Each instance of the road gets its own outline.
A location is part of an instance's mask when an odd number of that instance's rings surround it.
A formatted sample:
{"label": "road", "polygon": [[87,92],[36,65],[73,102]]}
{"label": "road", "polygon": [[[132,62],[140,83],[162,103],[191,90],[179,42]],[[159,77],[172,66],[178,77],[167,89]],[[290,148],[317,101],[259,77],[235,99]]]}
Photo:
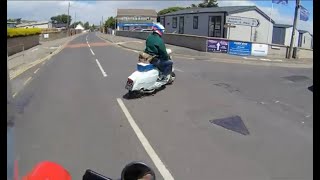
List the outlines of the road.
{"label": "road", "polygon": [[[157,179],[180,179],[189,180],[194,179],[243,180],[286,179],[313,180],[313,107],[312,92],[307,89],[312,83],[312,69],[285,68],[223,63],[201,60],[194,60],[176,57],[174,59],[177,77],[175,83],[152,96],[129,100],[122,97],[127,93],[124,87],[127,78],[136,68],[137,54],[101,40],[93,32],[81,36],[70,42],[68,46],[44,64],[37,66],[12,81],[14,89],[20,89],[14,97],[18,109],[16,127],[16,156],[20,176],[25,175],[38,161],[51,160],[60,163],[70,171],[74,179],[81,179],[85,170],[90,168],[113,178],[118,178],[125,164],[138,159],[147,163],[156,171]],[[223,118],[232,116],[240,116],[251,134],[243,135],[210,123],[210,120]],[[164,174],[167,169],[170,173]],[[141,138],[140,130],[143,134]]]}

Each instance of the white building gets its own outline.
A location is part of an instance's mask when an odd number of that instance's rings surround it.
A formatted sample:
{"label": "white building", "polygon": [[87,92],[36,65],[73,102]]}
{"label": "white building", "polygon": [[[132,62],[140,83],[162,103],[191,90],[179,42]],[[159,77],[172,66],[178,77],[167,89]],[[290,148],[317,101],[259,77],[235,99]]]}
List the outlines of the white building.
{"label": "white building", "polygon": [[[273,44],[277,44],[281,45],[290,46],[292,33],[293,27],[292,25],[280,24],[274,24],[273,31],[272,42]],[[295,36],[296,34],[295,42],[293,45],[293,47],[297,47],[298,45],[298,40],[299,34],[298,30],[295,30]]]}
{"label": "white building", "polygon": [[299,32],[298,45],[300,47],[308,49],[313,49],[313,36],[307,31],[301,30],[297,31]]}
{"label": "white building", "polygon": [[[264,43],[271,43],[272,39],[273,26],[274,22],[272,19],[261,10],[255,6],[227,6],[225,7],[199,8],[191,8],[178,11],[160,16],[160,23],[164,25],[168,33],[172,33],[187,34],[212,37],[225,38],[234,40],[245,41],[250,41]],[[260,23],[258,27],[254,27],[239,25],[233,28],[228,28],[224,27],[226,20],[226,16],[234,16],[239,17],[252,18],[257,19]]]}
{"label": "white building", "polygon": [[78,24],[75,29],[78,30],[84,30],[85,28],[80,24]]}
{"label": "white building", "polygon": [[45,29],[48,28],[52,28],[52,23],[48,21],[39,21],[41,22],[36,22],[24,23],[16,25],[17,28],[41,28]]}

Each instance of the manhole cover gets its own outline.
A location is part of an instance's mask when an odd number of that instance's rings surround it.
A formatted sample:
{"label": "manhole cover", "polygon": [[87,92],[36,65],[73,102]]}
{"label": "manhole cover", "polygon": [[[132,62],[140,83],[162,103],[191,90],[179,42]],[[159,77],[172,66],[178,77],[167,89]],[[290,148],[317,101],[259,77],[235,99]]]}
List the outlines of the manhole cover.
{"label": "manhole cover", "polygon": [[249,132],[247,128],[241,118],[242,117],[236,116],[231,116],[233,117],[221,118],[223,119],[210,120],[209,122],[217,125],[229,130],[239,133],[243,135],[249,135]]}
{"label": "manhole cover", "polygon": [[304,81],[309,79],[309,78],[305,76],[301,76],[295,75],[294,76],[290,76],[284,77],[283,78],[293,82],[299,82]]}

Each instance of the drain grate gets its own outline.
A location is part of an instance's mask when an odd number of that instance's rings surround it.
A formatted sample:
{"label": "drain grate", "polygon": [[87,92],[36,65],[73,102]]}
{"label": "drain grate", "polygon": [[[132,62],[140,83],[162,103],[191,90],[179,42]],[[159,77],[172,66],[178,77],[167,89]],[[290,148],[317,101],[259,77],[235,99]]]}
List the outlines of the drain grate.
{"label": "drain grate", "polygon": [[291,76],[283,77],[284,79],[294,82],[299,82],[309,80],[309,78],[305,76],[293,75],[295,76]]}
{"label": "drain grate", "polygon": [[229,117],[220,119],[210,120],[209,122],[222,127],[229,130],[239,133],[243,135],[248,135],[250,134],[247,128],[241,118],[242,117],[236,116],[231,116],[233,117]]}

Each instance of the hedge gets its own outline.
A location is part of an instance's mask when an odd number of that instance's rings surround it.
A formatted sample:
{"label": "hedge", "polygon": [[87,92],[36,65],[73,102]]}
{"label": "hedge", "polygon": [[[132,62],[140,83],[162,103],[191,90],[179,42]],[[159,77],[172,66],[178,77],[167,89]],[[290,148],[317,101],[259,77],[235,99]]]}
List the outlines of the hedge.
{"label": "hedge", "polygon": [[7,38],[16,37],[23,36],[27,36],[32,35],[41,34],[41,29],[39,28],[27,28],[29,29],[23,28],[7,28]]}

